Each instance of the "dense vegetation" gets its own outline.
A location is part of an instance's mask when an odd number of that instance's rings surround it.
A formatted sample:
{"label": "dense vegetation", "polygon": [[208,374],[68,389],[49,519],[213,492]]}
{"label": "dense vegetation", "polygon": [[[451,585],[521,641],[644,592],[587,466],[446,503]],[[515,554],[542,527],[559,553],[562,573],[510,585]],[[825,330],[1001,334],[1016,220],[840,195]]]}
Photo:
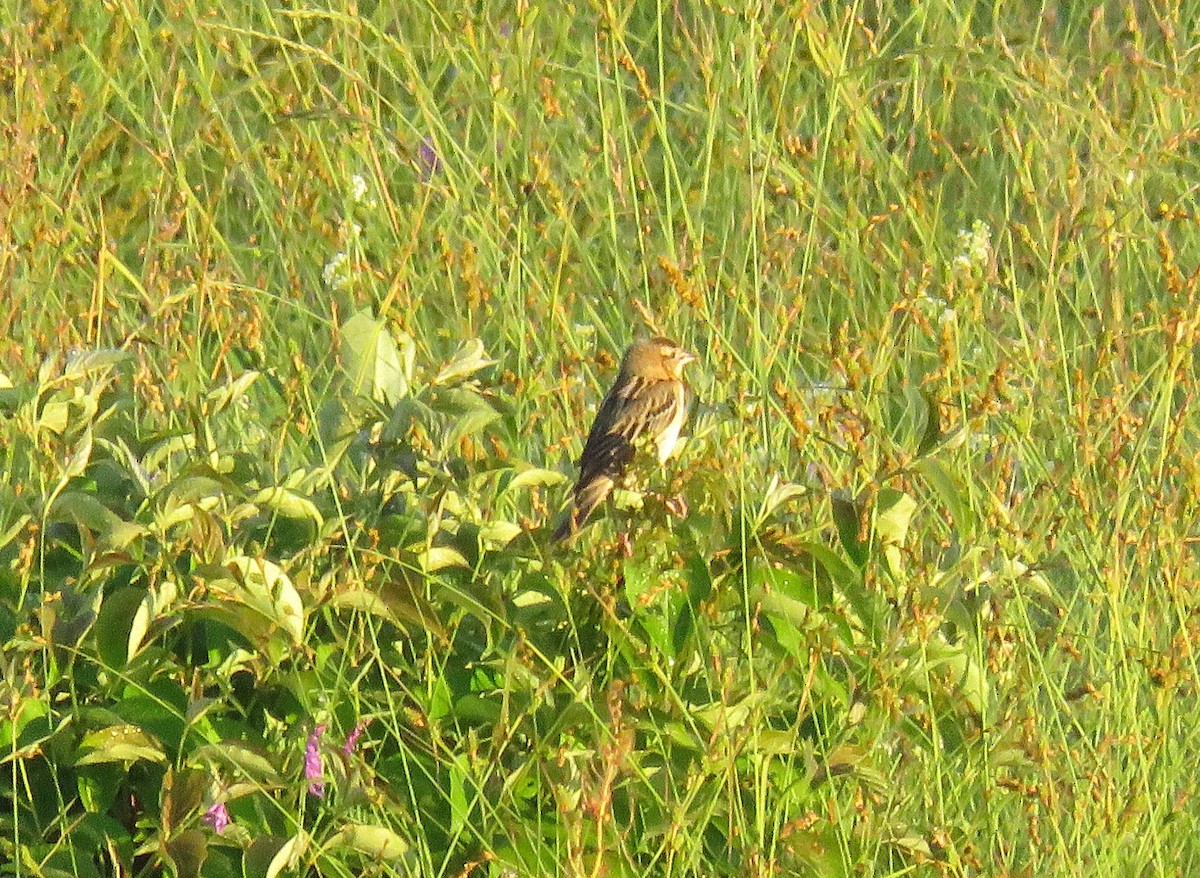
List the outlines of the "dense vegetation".
{"label": "dense vegetation", "polygon": [[[1200,9],[1194,4],[851,3],[352,3],[338,7],[0,0],[0,291],[0,620],[0,872],[21,876],[363,874],[428,876],[1179,875],[1198,871],[1197,557],[1200,421],[1193,404],[1200,321]],[[590,417],[631,337],[662,332],[697,351],[690,436],[679,458],[618,501],[567,550],[548,545]]]}

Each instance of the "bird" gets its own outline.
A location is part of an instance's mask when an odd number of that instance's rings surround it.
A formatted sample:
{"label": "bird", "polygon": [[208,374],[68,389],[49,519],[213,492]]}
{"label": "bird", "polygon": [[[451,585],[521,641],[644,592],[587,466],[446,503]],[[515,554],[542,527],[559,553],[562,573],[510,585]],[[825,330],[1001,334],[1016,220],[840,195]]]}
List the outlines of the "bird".
{"label": "bird", "polygon": [[552,536],[553,543],[573,538],[595,509],[608,497],[642,444],[651,445],[660,465],[665,464],[675,448],[687,415],[687,396],[682,374],[685,366],[697,359],[695,355],[666,337],[635,340],[624,353],[617,377],[602,402],[591,427],[578,463],[579,475],[572,492],[571,508]]}

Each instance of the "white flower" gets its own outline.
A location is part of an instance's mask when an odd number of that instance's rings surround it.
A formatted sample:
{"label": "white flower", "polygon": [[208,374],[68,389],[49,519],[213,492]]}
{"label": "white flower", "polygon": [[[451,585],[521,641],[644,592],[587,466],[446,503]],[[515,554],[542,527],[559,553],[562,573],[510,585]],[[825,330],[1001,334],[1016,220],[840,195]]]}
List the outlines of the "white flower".
{"label": "white flower", "polygon": [[[938,323],[943,325],[956,320],[956,312],[945,299],[928,295],[927,293],[921,293],[916,299],[915,304],[922,314],[931,319],[936,318]],[[960,270],[960,257],[955,257],[954,266],[956,271]]]}
{"label": "white flower", "polygon": [[957,274],[969,275],[983,272],[991,261],[992,251],[990,226],[982,220],[976,220],[970,230],[960,229],[957,234],[957,253],[952,261],[952,270]]}
{"label": "white flower", "polygon": [[344,252],[337,252],[325,265],[323,271],[323,278],[326,285],[335,290],[342,288],[350,281],[349,256]]}
{"label": "white flower", "polygon": [[363,201],[368,189],[368,185],[365,179],[361,175],[355,174],[350,177],[350,184],[351,188],[350,195],[352,201],[356,203]]}

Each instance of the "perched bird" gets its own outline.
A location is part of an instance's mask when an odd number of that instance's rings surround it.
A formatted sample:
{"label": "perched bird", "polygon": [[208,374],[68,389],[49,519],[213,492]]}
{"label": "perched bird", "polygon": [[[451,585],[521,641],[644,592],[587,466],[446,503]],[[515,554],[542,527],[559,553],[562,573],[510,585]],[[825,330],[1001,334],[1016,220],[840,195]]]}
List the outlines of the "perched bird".
{"label": "perched bird", "polygon": [[591,428],[579,462],[580,473],[574,488],[572,508],[552,536],[555,542],[573,537],[596,507],[608,497],[642,443],[651,444],[660,464],[665,463],[674,449],[686,417],[686,394],[682,376],[683,368],[697,357],[668,339],[657,337],[636,341],[625,352],[617,378],[602,402]]}

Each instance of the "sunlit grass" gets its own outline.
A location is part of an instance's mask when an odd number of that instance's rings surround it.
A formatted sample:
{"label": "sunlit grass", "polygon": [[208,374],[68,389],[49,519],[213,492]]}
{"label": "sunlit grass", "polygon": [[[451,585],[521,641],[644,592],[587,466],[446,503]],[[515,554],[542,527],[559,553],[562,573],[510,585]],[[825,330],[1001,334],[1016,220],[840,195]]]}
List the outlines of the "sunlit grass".
{"label": "sunlit grass", "polygon": [[[239,874],[289,868],[348,875],[1190,874],[1196,858],[1196,418],[1191,407],[1197,331],[1196,9],[1186,5],[1049,11],[961,4],[711,7],[690,4],[262,7],[215,12],[189,3],[58,7],[6,0],[0,160],[0,424],[0,623],[7,760],[0,856],[13,874]],[[547,546],[587,424],[628,340],[654,331],[699,351],[690,439],[657,488],[688,501],[682,520],[648,494],[640,510],[613,508],[566,553]],[[318,746],[325,796],[312,794],[313,756]]]}

